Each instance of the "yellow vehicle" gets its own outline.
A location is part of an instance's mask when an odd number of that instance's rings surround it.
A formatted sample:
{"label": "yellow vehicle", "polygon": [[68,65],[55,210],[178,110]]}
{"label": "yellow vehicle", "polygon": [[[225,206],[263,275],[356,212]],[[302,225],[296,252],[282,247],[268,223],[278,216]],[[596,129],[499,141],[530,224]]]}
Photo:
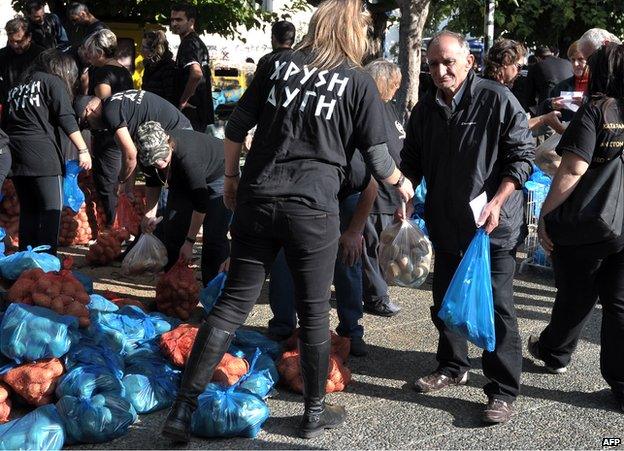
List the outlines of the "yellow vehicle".
{"label": "yellow vehicle", "polygon": [[240,64],[236,64],[220,62],[213,65],[212,76],[212,91],[213,101],[215,108],[220,105],[225,104],[233,104],[237,102],[247,88],[253,76],[255,65],[246,63]]}

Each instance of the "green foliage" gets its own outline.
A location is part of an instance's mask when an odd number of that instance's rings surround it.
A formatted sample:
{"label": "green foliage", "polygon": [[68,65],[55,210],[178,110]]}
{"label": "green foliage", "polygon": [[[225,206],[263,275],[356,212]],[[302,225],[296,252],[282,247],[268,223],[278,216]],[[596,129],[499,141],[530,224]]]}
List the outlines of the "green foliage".
{"label": "green foliage", "polygon": [[[578,38],[586,30],[593,27],[605,28],[619,36],[624,35],[624,3],[620,0],[496,0],[495,34],[523,41],[530,45],[553,44],[566,45]],[[432,0],[430,15],[428,20],[427,31],[432,32],[445,19],[449,19],[448,28],[475,36],[483,36],[486,0]]]}

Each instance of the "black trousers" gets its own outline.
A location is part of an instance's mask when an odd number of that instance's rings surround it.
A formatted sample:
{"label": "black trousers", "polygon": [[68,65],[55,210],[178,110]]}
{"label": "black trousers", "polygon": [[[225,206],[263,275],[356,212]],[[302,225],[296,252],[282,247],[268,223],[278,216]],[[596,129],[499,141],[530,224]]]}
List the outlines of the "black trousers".
{"label": "black trousers", "polygon": [[32,176],[15,176],[13,179],[20,205],[19,240],[19,250],[25,250],[28,245],[35,247],[41,245],[47,245],[51,246],[49,253],[56,254],[63,204],[63,178],[59,175],[38,177]]}
{"label": "black trousers", "polygon": [[[483,373],[490,381],[484,388],[485,395],[509,402],[513,402],[519,393],[522,364],[522,345],[519,333],[513,297],[513,278],[515,271],[515,250],[491,249],[491,264],[496,342],[495,352],[484,351],[482,357]],[[449,376],[456,377],[470,368],[467,340],[448,329],[438,315],[445,294],[452,278],[461,260],[459,256],[438,251],[435,256],[435,270],[433,280],[433,295],[434,305],[431,309],[432,319],[439,332],[439,338],[437,354],[438,370]]]}
{"label": "black trousers", "polygon": [[365,244],[365,251],[363,255],[363,299],[365,303],[369,302],[373,302],[379,299],[388,298],[388,286],[384,278],[379,262],[379,256],[378,249],[380,242],[380,235],[383,230],[393,222],[393,214],[370,214],[367,220],[363,233]]}
{"label": "black trousers", "polygon": [[602,306],[602,315],[600,365],[602,375],[618,398],[624,401],[624,249],[603,257],[589,257],[576,249],[559,247],[553,252],[552,257],[557,292],[550,321],[540,336],[539,344],[540,356],[547,365],[557,367],[565,366],[570,362],[571,356],[577,345],[582,330],[599,298]]}
{"label": "black trousers", "polygon": [[118,198],[117,192],[118,188],[118,179],[122,164],[122,154],[115,141],[113,136],[109,133],[98,133],[93,135],[93,174],[96,191],[102,203],[107,222],[110,227],[114,222]]}
{"label": "black trousers", "polygon": [[230,268],[223,293],[206,320],[209,325],[231,332],[243,324],[258,298],[267,275],[279,250],[283,248],[294,283],[295,301],[303,341],[309,344],[319,344],[329,339],[329,308],[330,288],[334,274],[334,265],[338,250],[339,228],[339,214],[331,214],[312,209],[302,204],[288,201],[238,205],[231,230],[232,236],[232,248]]}
{"label": "black trousers", "polygon": [[[209,206],[203,224],[202,256],[201,263],[202,279],[203,285],[215,277],[220,266],[230,256],[230,244],[227,236],[232,214],[224,205],[222,195],[209,200]],[[180,248],[184,243],[192,217],[193,207],[189,198],[175,189],[170,189],[168,193],[167,204],[164,215],[164,219],[157,229],[155,233],[164,243],[168,253],[168,262],[165,270],[171,268],[178,260]]]}

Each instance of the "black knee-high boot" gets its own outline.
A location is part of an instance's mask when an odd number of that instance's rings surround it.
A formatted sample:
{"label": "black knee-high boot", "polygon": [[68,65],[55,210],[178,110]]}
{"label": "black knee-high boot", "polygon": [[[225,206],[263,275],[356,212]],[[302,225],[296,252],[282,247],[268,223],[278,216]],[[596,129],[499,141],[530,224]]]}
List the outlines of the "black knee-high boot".
{"label": "black knee-high boot", "polygon": [[331,339],[316,345],[307,344],[299,340],[299,345],[301,364],[301,372],[303,380],[305,411],[299,429],[299,436],[303,438],[312,438],[321,435],[327,429],[339,427],[344,422],[346,415],[344,407],[325,403],[326,384],[329,367],[329,360],[331,344]]}
{"label": "black knee-high boot", "polygon": [[191,416],[197,407],[197,397],[202,393],[212,377],[215,368],[221,360],[224,354],[228,349],[234,334],[203,324],[199,329],[193,348],[184,371],[180,388],[176,399],[163,426],[162,435],[177,442],[189,442],[191,433]]}

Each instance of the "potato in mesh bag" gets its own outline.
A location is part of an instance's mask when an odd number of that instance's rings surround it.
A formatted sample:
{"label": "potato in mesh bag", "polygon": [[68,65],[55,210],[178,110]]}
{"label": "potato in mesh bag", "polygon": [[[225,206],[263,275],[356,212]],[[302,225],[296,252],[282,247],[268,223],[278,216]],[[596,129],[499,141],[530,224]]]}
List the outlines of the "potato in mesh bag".
{"label": "potato in mesh bag", "polygon": [[122,263],[122,274],[126,276],[131,275],[139,275],[147,272],[155,274],[161,272],[167,263],[167,251],[163,243],[151,233],[144,233],[138,238],[138,242],[127,254]]}

